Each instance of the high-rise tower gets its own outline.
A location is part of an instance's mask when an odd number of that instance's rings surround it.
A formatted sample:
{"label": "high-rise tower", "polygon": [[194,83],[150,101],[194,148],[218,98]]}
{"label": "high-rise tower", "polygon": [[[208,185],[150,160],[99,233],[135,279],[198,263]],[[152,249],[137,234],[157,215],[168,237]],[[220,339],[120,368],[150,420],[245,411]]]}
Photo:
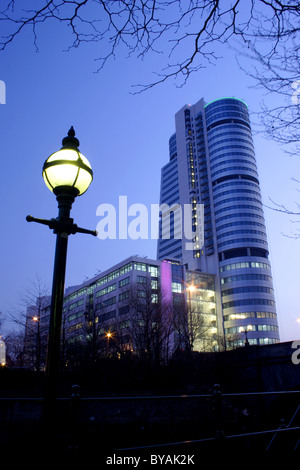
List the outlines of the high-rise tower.
{"label": "high-rise tower", "polygon": [[165,238],[161,222],[157,259],[172,258],[180,259],[191,270],[215,274],[216,282],[216,297],[219,331],[224,331],[228,342],[230,337],[236,343],[242,343],[245,339],[242,332],[249,331],[246,335],[250,344],[266,344],[279,341],[279,337],[267,238],[254,149],[247,105],[241,100],[234,98],[224,98],[205,104],[203,98],[194,105],[186,105],[175,114],[176,133],[169,140],[170,162],[162,168],[160,203],[169,206],[191,204],[193,209],[196,204],[204,204],[204,220],[197,219],[197,211],[192,211],[192,226],[203,223],[204,237],[204,245],[191,250],[186,248],[185,240],[178,237],[178,222],[174,212],[171,221],[170,239]]}

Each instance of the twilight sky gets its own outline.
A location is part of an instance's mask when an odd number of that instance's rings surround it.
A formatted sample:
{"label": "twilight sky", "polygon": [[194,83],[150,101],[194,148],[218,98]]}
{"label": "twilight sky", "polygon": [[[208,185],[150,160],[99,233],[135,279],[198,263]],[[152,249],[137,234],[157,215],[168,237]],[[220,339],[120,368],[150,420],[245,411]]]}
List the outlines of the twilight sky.
{"label": "twilight sky", "polygon": [[[168,161],[168,139],[174,131],[174,115],[185,104],[193,104],[203,96],[206,102],[226,96],[234,96],[247,101],[253,126],[256,155],[264,205],[271,205],[270,199],[297,211],[296,202],[299,198],[299,187],[291,178],[299,178],[299,157],[287,155],[281,147],[255,131],[255,114],[261,102],[268,99],[238,67],[233,52],[225,48],[216,52],[223,57],[217,64],[193,74],[185,86],[178,88],[170,81],[141,94],[132,94],[134,84],[147,83],[153,79],[152,72],[167,59],[163,55],[149,54],[143,62],[126,56],[126,51],[120,51],[115,61],[109,62],[101,72],[96,73],[100,44],[87,44],[65,53],[69,41],[68,31],[56,24],[43,24],[38,37],[39,52],[36,52],[29,29],[0,55],[0,79],[6,83],[6,104],[0,105],[1,140],[0,138],[2,180],[0,195],[2,201],[0,311],[4,313],[21,311],[21,298],[32,280],[37,276],[51,290],[55,242],[55,237],[48,227],[26,222],[26,214],[42,218],[57,217],[57,204],[54,195],[47,189],[42,178],[42,165],[49,155],[60,148],[62,139],[73,124],[80,143],[80,151],[90,160],[94,173],[94,179],[88,191],[74,202],[72,213],[75,223],[86,228],[95,229],[100,219],[96,214],[97,207],[104,203],[114,204],[117,210],[119,196],[127,196],[129,205],[140,202],[148,207],[159,202],[160,168]],[[299,268],[300,260],[299,240],[288,237],[297,227],[295,218],[265,208],[265,213],[281,341],[300,339],[300,310]],[[78,284],[131,255],[156,257],[156,240],[102,240],[88,235],[76,234],[69,237],[66,286]],[[8,330],[12,326],[6,322],[5,326]]]}

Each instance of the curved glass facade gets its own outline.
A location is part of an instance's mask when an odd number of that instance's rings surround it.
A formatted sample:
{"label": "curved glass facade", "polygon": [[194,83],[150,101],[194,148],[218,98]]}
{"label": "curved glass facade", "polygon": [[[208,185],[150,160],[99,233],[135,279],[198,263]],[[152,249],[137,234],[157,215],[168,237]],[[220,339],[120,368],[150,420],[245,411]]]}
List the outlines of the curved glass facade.
{"label": "curved glass facade", "polygon": [[160,204],[177,203],[182,206],[186,204],[203,204],[204,220],[192,219],[192,226],[203,223],[204,245],[188,252],[181,240],[158,240],[158,258],[162,259],[168,256],[177,258],[190,270],[214,274],[215,281],[218,333],[226,338],[228,347],[244,345],[247,338],[250,344],[267,344],[279,341],[279,336],[267,237],[255,154],[248,109],[244,101],[234,98],[223,98],[205,104],[203,98],[193,105],[186,105],[175,114],[176,131],[169,140],[169,162],[162,170]]}
{"label": "curved glass facade", "polygon": [[229,343],[242,343],[246,340],[240,338],[240,333],[248,329],[247,336],[250,344],[265,344],[278,341],[279,337],[271,269],[268,259],[268,244],[253,143],[247,106],[243,101],[232,98],[224,98],[206,105],[205,110],[210,175],[213,198],[213,208],[215,219],[215,228],[217,248],[219,259],[222,305],[225,335]]}

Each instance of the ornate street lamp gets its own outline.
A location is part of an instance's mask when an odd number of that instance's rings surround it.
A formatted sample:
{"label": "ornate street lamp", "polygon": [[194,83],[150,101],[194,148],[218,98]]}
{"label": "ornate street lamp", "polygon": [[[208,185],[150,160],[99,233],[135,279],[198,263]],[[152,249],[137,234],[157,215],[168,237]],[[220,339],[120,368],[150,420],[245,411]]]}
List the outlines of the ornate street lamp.
{"label": "ornate street lamp", "polygon": [[89,162],[79,151],[79,142],[75,135],[76,134],[72,126],[67,135],[62,142],[62,148],[48,157],[43,166],[43,177],[47,186],[55,195],[58,202],[58,218],[49,220],[39,219],[29,216],[25,219],[29,222],[37,222],[48,226],[57,235],[53,277],[49,331],[46,367],[46,398],[50,401],[55,400],[60,351],[61,330],[63,303],[65,275],[67,251],[68,236],[77,232],[89,234],[96,236],[98,232],[80,228],[75,224],[70,216],[72,205],[76,197],[85,193],[92,181],[93,177],[93,173]]}
{"label": "ornate street lamp", "polygon": [[191,284],[192,285],[188,285],[187,289],[189,296],[189,310],[191,315],[192,310],[191,305],[191,298],[192,292],[193,294],[196,290],[196,289],[195,285]]}
{"label": "ornate street lamp", "polygon": [[68,136],[64,138],[62,142],[63,146],[60,150],[52,154],[45,162],[43,168],[43,177],[47,186],[57,196],[64,194],[68,194],[73,201],[75,197],[81,195],[87,190],[93,179],[93,173],[90,164],[86,158],[78,150],[79,142],[75,135],[76,134],[72,126],[68,133]]}
{"label": "ornate street lamp", "polygon": [[245,347],[247,347],[251,344],[249,344],[248,335],[247,337],[248,333],[248,332],[252,331],[252,327],[253,326],[249,325],[243,329],[242,327],[241,329],[239,330],[245,334]]}
{"label": "ornate street lamp", "polygon": [[111,332],[107,332],[105,336],[107,340],[106,343],[106,360],[108,357],[109,341],[112,336],[112,333]]}
{"label": "ornate street lamp", "polygon": [[194,338],[193,329],[192,307],[192,295],[196,290],[196,286],[193,284],[191,284],[187,286],[188,298],[189,300],[187,312],[188,313],[187,317],[187,326],[188,330],[187,332],[189,340],[189,349],[192,349],[193,347]]}
{"label": "ornate street lamp", "polygon": [[41,348],[40,327],[40,317],[36,315],[32,317],[32,321],[35,323],[36,323],[37,330],[36,331],[36,368],[37,372],[40,372],[40,366]]}

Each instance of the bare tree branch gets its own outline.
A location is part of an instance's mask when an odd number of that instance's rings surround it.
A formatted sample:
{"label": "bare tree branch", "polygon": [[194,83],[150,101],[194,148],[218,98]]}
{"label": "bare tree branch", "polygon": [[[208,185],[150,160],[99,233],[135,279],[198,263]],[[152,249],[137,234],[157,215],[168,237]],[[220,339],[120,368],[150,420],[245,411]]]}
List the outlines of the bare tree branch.
{"label": "bare tree branch", "polygon": [[134,85],[133,94],[140,93],[172,79],[176,86],[184,86],[191,74],[217,63],[216,48],[236,47],[240,57],[242,53],[253,61],[254,71],[249,70],[249,62],[246,71],[261,86],[270,94],[287,98],[286,102],[267,105],[262,109],[262,120],[268,136],[284,144],[295,144],[298,151],[299,133],[299,118],[300,74],[299,57],[300,5],[298,0],[289,0],[285,2],[277,0],[251,0],[247,2],[240,0],[123,0],[27,0],[25,6],[23,0],[2,0],[0,10],[0,20],[3,32],[0,38],[0,50],[5,50],[14,40],[28,29],[32,30],[34,46],[38,49],[38,33],[44,23],[57,22],[67,26],[70,32],[70,48],[77,48],[83,43],[99,43],[103,52],[97,59],[99,71],[119,53],[127,51],[129,55],[141,60],[149,53],[163,54],[167,58],[160,70],[154,70],[154,80],[148,83]]}
{"label": "bare tree branch", "polygon": [[[289,215],[294,217],[295,216],[300,216],[300,204],[296,202],[296,204],[297,210],[293,210],[288,208],[283,204],[279,204],[270,199],[273,205],[274,206],[271,206],[265,205],[265,207],[274,211],[279,212],[283,214]],[[289,238],[298,239],[300,238],[300,229],[295,230],[297,231],[291,234],[287,234],[281,233],[285,236]],[[291,223],[298,223],[300,222],[299,218],[295,220],[290,220]],[[295,182],[299,183],[299,181],[294,178],[292,178]]]}

